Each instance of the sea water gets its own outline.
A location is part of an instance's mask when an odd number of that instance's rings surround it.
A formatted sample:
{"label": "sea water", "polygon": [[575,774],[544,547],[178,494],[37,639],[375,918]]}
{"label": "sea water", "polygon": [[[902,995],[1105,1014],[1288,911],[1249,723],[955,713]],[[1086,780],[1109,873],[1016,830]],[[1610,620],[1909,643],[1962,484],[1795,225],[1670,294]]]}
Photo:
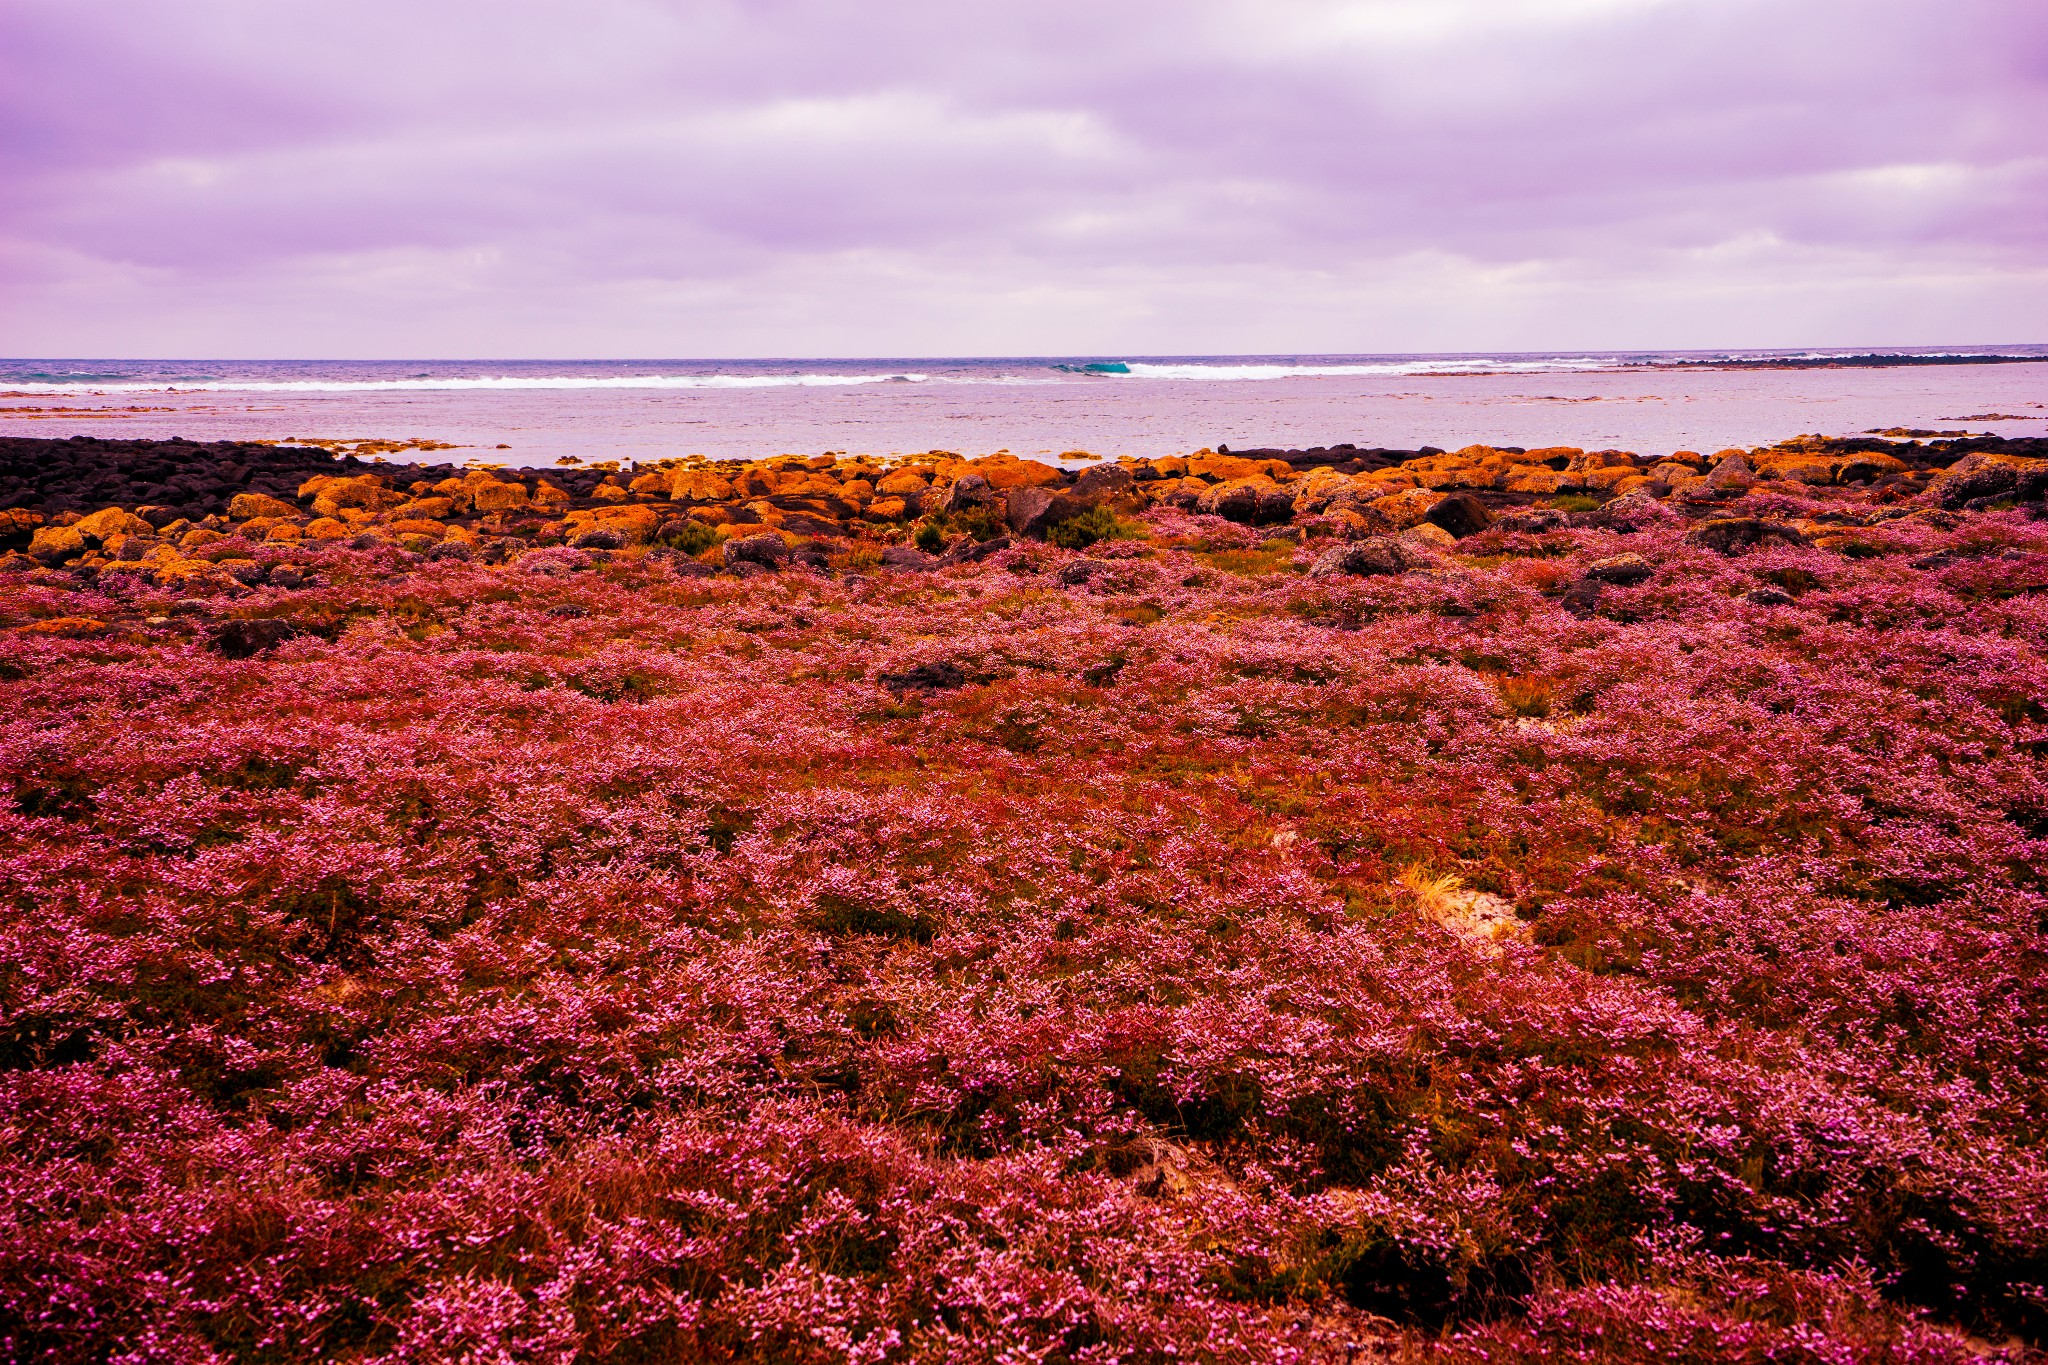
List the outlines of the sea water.
{"label": "sea water", "polygon": [[[465,456],[516,465],[698,454],[727,459],[828,451],[889,455],[940,449],[976,455],[1003,448],[1028,457],[1161,455],[1226,444],[1236,449],[1328,445],[1455,448],[1472,443],[1618,448],[1649,454],[1755,445],[1806,433],[1845,435],[1887,427],[2048,437],[2048,362],[2048,345],[1874,350],[1441,355],[957,358],[846,360],[200,361],[0,360],[0,435],[433,440],[463,448]],[[1871,356],[2005,356],[2021,363],[1871,365]],[[1845,360],[1808,368],[1741,368]]]}

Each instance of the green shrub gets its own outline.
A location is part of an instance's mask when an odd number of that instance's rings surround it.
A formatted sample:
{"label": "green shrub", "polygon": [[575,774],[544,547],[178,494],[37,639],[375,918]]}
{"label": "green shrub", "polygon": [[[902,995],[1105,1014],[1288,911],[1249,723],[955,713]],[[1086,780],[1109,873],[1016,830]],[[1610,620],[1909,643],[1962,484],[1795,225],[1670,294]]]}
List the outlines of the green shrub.
{"label": "green shrub", "polygon": [[914,535],[913,542],[917,548],[928,553],[938,553],[944,549],[946,541],[945,531],[937,521],[927,521],[919,526]]}
{"label": "green shrub", "polygon": [[1584,494],[1561,494],[1548,499],[1548,507],[1567,512],[1579,512],[1596,510],[1601,504],[1598,499]]}
{"label": "green shrub", "polygon": [[1146,539],[1150,533],[1144,525],[1119,518],[1109,507],[1099,506],[1055,524],[1046,531],[1046,541],[1061,548],[1079,550],[1102,540],[1131,540]]}
{"label": "green shrub", "polygon": [[703,522],[692,519],[683,521],[680,527],[658,537],[660,542],[693,557],[702,553],[717,543],[718,538],[714,528]]}

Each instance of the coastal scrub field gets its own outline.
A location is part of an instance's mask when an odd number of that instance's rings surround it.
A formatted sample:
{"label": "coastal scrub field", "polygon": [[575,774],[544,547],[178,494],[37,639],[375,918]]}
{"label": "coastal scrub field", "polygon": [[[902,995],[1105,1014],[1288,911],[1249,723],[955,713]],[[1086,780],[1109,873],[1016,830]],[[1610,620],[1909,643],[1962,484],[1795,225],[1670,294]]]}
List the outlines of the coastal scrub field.
{"label": "coastal scrub field", "polygon": [[1871,439],[1662,460],[1574,451],[1208,453],[1065,472],[1027,461],[795,462],[552,476],[336,462],[321,454],[144,445],[77,455],[67,486],[16,479],[0,602],[0,1356],[16,1361],[1509,1362],[1948,1362],[2037,1359],[2048,1334],[2048,462],[2014,444]]}

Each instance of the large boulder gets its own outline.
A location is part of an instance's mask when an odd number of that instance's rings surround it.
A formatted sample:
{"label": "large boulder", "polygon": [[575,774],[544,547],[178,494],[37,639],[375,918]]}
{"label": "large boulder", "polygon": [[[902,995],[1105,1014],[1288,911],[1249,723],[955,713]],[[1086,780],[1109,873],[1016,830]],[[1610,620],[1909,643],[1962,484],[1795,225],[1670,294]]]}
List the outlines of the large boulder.
{"label": "large boulder", "polygon": [[645,544],[653,537],[661,518],[653,507],[641,504],[599,506],[570,512],[563,518],[563,534],[573,542],[586,534],[601,532],[616,536],[622,544]]}
{"label": "large boulder", "polygon": [[88,547],[85,536],[74,526],[43,526],[34,530],[27,552],[31,557],[46,564],[56,564],[85,553]]}
{"label": "large boulder", "polygon": [[244,492],[236,494],[229,502],[227,514],[231,520],[244,521],[259,517],[288,518],[297,516],[300,510],[289,502],[260,493]]}
{"label": "large boulder", "polygon": [[212,631],[211,644],[215,650],[230,659],[245,659],[270,650],[301,632],[293,622],[272,618],[261,619],[238,619],[222,622]]}
{"label": "large boulder", "polygon": [[1967,455],[1950,467],[1930,488],[1944,509],[1958,510],[1979,499],[2012,499],[2016,501],[2029,501],[2041,498],[2048,489],[2048,462],[1997,452],[1979,452]]}
{"label": "large boulder", "polygon": [[731,539],[725,542],[722,553],[724,562],[729,568],[745,564],[766,568],[775,568],[789,558],[789,546],[779,535],[769,532]]}
{"label": "large boulder", "polygon": [[1749,487],[1757,481],[1756,472],[1740,452],[1730,451],[1724,453],[1723,457],[1706,476],[1706,483],[1709,488],[1738,490]]}
{"label": "large boulder", "polygon": [[1309,569],[1309,576],[1320,578],[1344,576],[1377,576],[1398,575],[1424,566],[1428,561],[1418,550],[1387,536],[1372,536],[1364,539],[1335,547],[1321,555]]}
{"label": "large boulder", "polygon": [[[90,542],[104,542],[116,536],[141,535],[153,534],[155,528],[141,518],[118,507],[110,507],[83,517],[71,527]],[[295,515],[297,510],[286,506],[285,515]]]}
{"label": "large boulder", "polygon": [[951,514],[999,507],[1004,501],[1003,494],[995,489],[982,474],[970,473],[956,480],[946,491],[941,504],[943,510]]}
{"label": "large boulder", "polygon": [[1459,539],[1490,528],[1494,521],[1494,515],[1479,499],[1469,494],[1457,493],[1443,498],[1428,510],[1425,519]]}
{"label": "large boulder", "polygon": [[1068,492],[1076,498],[1088,500],[1090,507],[1110,498],[1123,496],[1131,492],[1136,481],[1131,470],[1119,464],[1102,463],[1082,471]]}
{"label": "large boulder", "polygon": [[471,494],[473,508],[479,513],[486,513],[520,510],[529,506],[531,500],[525,485],[518,483],[501,483],[494,480],[489,482],[481,482],[473,486]]}
{"label": "large boulder", "polygon": [[1620,586],[1630,586],[1647,580],[1654,575],[1654,567],[1640,555],[1633,553],[1625,553],[1592,561],[1585,572],[1587,578]]}
{"label": "large boulder", "polygon": [[1262,473],[1254,477],[1224,481],[1210,488],[1197,500],[1197,510],[1243,524],[1259,525],[1283,523],[1293,518],[1294,496]]}
{"label": "large boulder", "polygon": [[1701,522],[1685,534],[1685,543],[1726,556],[1769,545],[1804,546],[1810,542],[1803,534],[1791,526],[1754,518],[1717,518]]}

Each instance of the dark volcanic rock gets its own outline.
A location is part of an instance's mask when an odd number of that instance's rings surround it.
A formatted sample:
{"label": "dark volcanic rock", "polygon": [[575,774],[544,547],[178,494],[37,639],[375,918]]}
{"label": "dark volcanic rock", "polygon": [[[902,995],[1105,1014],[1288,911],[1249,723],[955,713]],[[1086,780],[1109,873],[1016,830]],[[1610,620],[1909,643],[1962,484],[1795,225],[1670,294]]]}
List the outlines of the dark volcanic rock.
{"label": "dark volcanic rock", "polygon": [[235,493],[251,492],[294,502],[299,484],[314,474],[349,476],[370,472],[388,476],[398,487],[422,479],[432,482],[462,474],[458,466],[368,462],[352,457],[338,459],[322,449],[235,442],[200,443],[183,440],[124,440],[82,436],[65,439],[0,437],[0,509],[22,507],[52,515],[64,510],[93,511],[106,506],[149,507],[145,519],[155,526],[222,513]]}
{"label": "dark volcanic rock", "polygon": [[1775,544],[1791,546],[1802,546],[1808,544],[1807,538],[1797,530],[1789,526],[1754,518],[1718,518],[1702,522],[1686,533],[1685,542],[1726,556],[1764,545]]}
{"label": "dark volcanic rock", "polygon": [[260,619],[238,619],[222,622],[214,628],[211,638],[212,647],[229,659],[246,659],[271,649],[301,632],[293,622],[272,618]]}
{"label": "dark volcanic rock", "polygon": [[1437,502],[1426,514],[1426,520],[1460,539],[1487,529],[1494,523],[1494,515],[1478,498],[1466,493],[1454,493]]}
{"label": "dark volcanic rock", "polygon": [[1375,536],[1333,548],[1318,558],[1308,571],[1311,577],[1376,576],[1402,574],[1425,563],[1420,555],[1393,538]]}

